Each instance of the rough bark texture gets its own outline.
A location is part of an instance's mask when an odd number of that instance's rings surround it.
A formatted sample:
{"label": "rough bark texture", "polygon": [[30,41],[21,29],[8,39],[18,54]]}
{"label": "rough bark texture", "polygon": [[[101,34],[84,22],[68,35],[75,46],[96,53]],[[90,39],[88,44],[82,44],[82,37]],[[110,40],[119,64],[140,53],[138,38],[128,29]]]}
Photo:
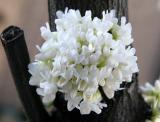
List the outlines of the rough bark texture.
{"label": "rough bark texture", "polygon": [[105,10],[110,10],[114,9],[116,10],[116,14],[119,19],[120,19],[121,16],[126,16],[128,19],[128,0],[48,0],[49,2],[48,1],[49,14],[49,18],[52,31],[55,27],[54,20],[56,17],[56,11],[58,10],[62,10],[64,11],[66,7],[74,9],[79,9],[81,12],[83,16],[85,12],[87,10],[92,10],[93,16],[98,16],[99,18],[102,14],[102,11]]}
{"label": "rough bark texture", "polygon": [[[89,115],[81,116],[79,112],[80,111],[75,110],[69,113],[66,109],[66,104],[60,94],[57,95],[57,100],[56,98],[55,104],[58,110],[58,111],[54,113],[54,117],[56,118],[58,122],[110,122],[144,122],[145,119],[149,113],[146,112],[148,108],[148,107],[145,103],[138,90],[138,80],[137,82],[138,75],[134,74],[133,78],[132,83],[128,84],[123,84],[126,88],[125,90],[116,92],[115,97],[114,99],[110,100],[108,98],[104,97],[104,101],[106,101],[108,105],[108,108],[102,110],[104,111],[99,115],[94,114],[96,113],[92,113]],[[109,10],[114,9],[116,10],[116,14],[119,19],[119,21],[122,16],[126,16],[128,20],[128,5],[127,0],[49,0],[49,13],[51,29],[55,31],[54,19],[55,21],[55,12],[58,10],[62,10],[64,11],[66,7],[74,9],[79,9],[80,11],[83,16],[86,10],[91,10],[93,14],[93,16],[96,16],[101,17],[101,14],[103,10]],[[101,91],[101,92],[103,96],[103,91]]]}
{"label": "rough bark texture", "polygon": [[[143,100],[139,93],[138,88],[137,74],[134,74],[133,78],[132,83],[128,84],[123,84],[123,86],[127,88],[125,90],[116,92],[114,99],[109,99],[104,95],[103,90],[100,89],[104,101],[108,104],[107,108],[103,109],[102,113],[98,115],[92,112],[90,115],[80,115],[79,110],[75,109],[70,112],[68,111],[62,94],[58,93],[56,99],[54,103],[57,109],[53,111],[51,117],[47,114],[38,96],[36,95],[34,87],[30,87],[28,83],[30,76],[27,68],[29,61],[29,57],[24,37],[22,30],[16,27],[10,27],[5,30],[1,35],[2,43],[4,47],[8,60],[19,94],[26,111],[29,118],[30,122],[143,122],[148,113],[146,113],[148,107]],[[120,19],[121,16],[126,16],[128,19],[127,8],[127,0],[49,0],[49,16],[51,28],[53,30],[55,30],[54,20],[55,18],[55,14],[56,10],[64,10],[66,7],[74,9],[79,9],[83,16],[86,10],[92,10],[94,16],[100,17],[103,10],[107,10],[115,9],[117,17]]]}

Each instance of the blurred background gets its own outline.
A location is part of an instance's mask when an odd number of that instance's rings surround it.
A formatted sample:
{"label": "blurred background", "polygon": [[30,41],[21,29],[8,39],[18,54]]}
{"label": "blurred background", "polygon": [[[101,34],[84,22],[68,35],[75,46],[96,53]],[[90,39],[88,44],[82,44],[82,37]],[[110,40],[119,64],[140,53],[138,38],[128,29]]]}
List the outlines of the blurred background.
{"label": "blurred background", "polygon": [[[160,0],[129,0],[129,20],[132,24],[133,28],[133,36],[135,40],[134,45],[137,51],[139,67],[140,68],[139,83],[142,84],[148,81],[152,82],[159,77],[160,69],[160,12]],[[25,31],[25,35],[30,55],[30,56],[33,61],[33,56],[36,54],[37,50],[34,45],[41,44],[42,40],[40,34],[39,28],[43,25],[48,21],[48,15],[47,0],[0,0],[0,32],[8,26],[11,25],[16,25],[20,27]],[[0,105],[6,104],[9,105],[14,106],[17,108],[21,108],[21,104],[18,98],[16,90],[13,81],[7,62],[5,54],[2,48],[2,44],[0,42]],[[1,118],[0,121],[1,122]]]}

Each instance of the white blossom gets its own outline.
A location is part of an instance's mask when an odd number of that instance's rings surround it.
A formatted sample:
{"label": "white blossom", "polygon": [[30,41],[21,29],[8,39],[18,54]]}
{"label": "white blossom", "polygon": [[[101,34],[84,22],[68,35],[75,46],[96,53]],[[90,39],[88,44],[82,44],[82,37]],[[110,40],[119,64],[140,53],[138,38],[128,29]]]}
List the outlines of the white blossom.
{"label": "white blossom", "polygon": [[103,99],[99,90],[100,85],[102,87],[106,96],[110,99],[114,97],[114,92],[123,89],[120,86],[122,82],[131,82],[132,78],[132,74],[138,72],[137,59],[135,55],[135,49],[129,46],[133,41],[131,34],[132,27],[130,23],[126,23],[126,18],[122,17],[120,26],[118,23],[118,20],[115,16],[115,11],[112,10],[111,12],[106,11],[102,12],[103,17],[101,18],[96,17],[92,18],[92,14],[91,11],[86,11],[85,16],[81,16],[79,10],[66,9],[64,13],[61,11],[57,11],[57,18],[55,21],[56,27],[56,31],[51,32],[48,22],[45,27],[41,27],[41,35],[45,41],[40,48],[38,45],[39,53],[35,57],[35,61],[29,65],[29,71],[32,75],[30,81],[30,85],[34,85],[38,87],[36,92],[43,97],[43,102],[52,102],[55,98],[58,91],[63,93],[66,101],[68,110],[70,111],[76,108],[80,110],[81,114],[88,114],[92,111],[98,114],[100,114],[103,108],[107,107],[107,103],[102,103],[102,99]]}
{"label": "white blossom", "polygon": [[150,106],[152,111],[151,120],[146,120],[146,122],[160,122],[160,80],[156,80],[153,86],[152,84],[151,84],[147,82],[145,85],[140,87],[143,94],[143,96],[145,100]]}

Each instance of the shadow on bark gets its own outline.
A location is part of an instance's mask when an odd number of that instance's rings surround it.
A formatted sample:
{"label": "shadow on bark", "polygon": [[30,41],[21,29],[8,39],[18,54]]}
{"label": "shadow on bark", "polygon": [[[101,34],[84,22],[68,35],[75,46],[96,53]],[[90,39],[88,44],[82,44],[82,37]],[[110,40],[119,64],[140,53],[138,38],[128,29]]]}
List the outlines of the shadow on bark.
{"label": "shadow on bark", "polygon": [[[28,82],[30,77],[30,75],[28,72],[29,56],[26,44],[25,42],[23,30],[22,30],[15,26],[11,26],[5,30],[1,35],[2,44],[5,50],[15,83],[18,92],[27,114],[30,122],[144,122],[145,118],[150,114],[148,107],[142,98],[139,92],[138,87],[138,80],[137,82],[138,75],[135,73],[132,79],[132,83],[128,84],[122,84],[126,88],[125,90],[116,92],[115,98],[110,100],[104,96],[102,89],[101,91],[104,101],[108,104],[107,108],[103,109],[102,113],[98,115],[92,112],[90,115],[80,115],[79,110],[75,109],[69,113],[67,110],[66,103],[62,94],[57,92],[56,100],[53,102],[57,109],[52,112],[52,116],[49,116],[45,110],[39,97],[36,93],[35,87],[31,87]],[[52,30],[55,30],[55,26],[54,22],[56,10],[64,10],[66,7],[74,9],[79,9],[83,16],[86,10],[92,10],[94,16],[100,17],[103,10],[107,10],[115,9],[117,17],[120,19],[121,16],[125,16],[128,18],[127,0],[48,0],[49,8],[49,19]]]}

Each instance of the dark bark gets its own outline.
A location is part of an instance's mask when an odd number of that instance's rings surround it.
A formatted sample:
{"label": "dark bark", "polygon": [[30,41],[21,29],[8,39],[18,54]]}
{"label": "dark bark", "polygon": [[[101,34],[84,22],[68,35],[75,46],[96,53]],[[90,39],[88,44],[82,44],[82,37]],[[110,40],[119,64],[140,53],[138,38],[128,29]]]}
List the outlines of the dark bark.
{"label": "dark bark", "polygon": [[10,67],[14,80],[15,84],[21,100],[26,112],[30,122],[46,122],[50,119],[47,113],[44,108],[40,98],[36,93],[35,87],[33,87],[29,86],[29,81],[30,75],[28,72],[28,65],[30,61],[28,52],[27,47],[26,45],[23,31],[17,27],[13,26],[10,27],[9,26],[6,30],[5,29],[1,35],[1,38],[3,46],[5,50]]}
{"label": "dark bark", "polygon": [[[29,118],[30,122],[51,122],[49,121],[56,122],[143,122],[146,116],[151,113],[146,113],[148,107],[143,100],[138,90],[138,83],[137,78],[139,77],[135,73],[133,77],[132,83],[128,84],[123,84],[126,88],[125,90],[116,92],[114,99],[109,100],[104,94],[102,89],[100,89],[102,95],[104,99],[103,99],[108,105],[108,107],[104,109],[100,115],[98,115],[92,112],[90,115],[80,115],[79,110],[75,109],[68,113],[66,106],[66,101],[63,100],[63,94],[58,93],[54,104],[57,108],[57,110],[53,112],[52,117],[50,118],[44,108],[40,99],[37,95],[35,91],[35,87],[30,87],[28,82],[30,77],[30,75],[28,72],[29,57],[26,45],[25,43],[24,34],[22,30],[16,27],[9,27],[2,33],[1,37],[2,41],[8,60],[14,79],[18,92],[27,114]],[[52,31],[56,29],[55,28],[54,19],[56,18],[55,14],[56,10],[64,10],[66,7],[74,9],[79,9],[83,16],[86,10],[91,10],[94,16],[100,17],[103,10],[107,10],[115,9],[117,17],[120,19],[121,16],[125,16],[128,18],[127,0],[49,0],[49,18]]]}
{"label": "dark bark", "polygon": [[120,19],[121,16],[126,16],[128,19],[128,0],[48,0],[49,16],[49,21],[51,26],[51,30],[54,30],[55,28],[54,19],[55,21],[56,15],[57,14],[55,14],[57,10],[62,10],[64,11],[66,7],[74,9],[79,9],[80,11],[83,16],[86,10],[91,10],[94,16],[100,17],[102,15],[102,11],[105,10],[110,10],[114,9],[116,10],[116,14],[119,19]]}
{"label": "dark bark", "polygon": [[[144,122],[145,118],[148,113],[146,113],[148,107],[141,96],[138,89],[138,80],[137,82],[138,77],[135,73],[132,79],[132,83],[128,84],[123,84],[126,88],[125,90],[116,92],[115,97],[115,98],[110,100],[105,97],[104,101],[106,101],[108,105],[107,109],[103,109],[103,112],[99,115],[92,113],[89,115],[81,116],[78,110],[73,110],[75,111],[69,112],[67,111],[65,103],[62,99],[61,95],[57,95],[57,97],[55,101],[55,104],[59,111],[57,113],[58,117],[54,114],[58,121],[65,122]],[[54,19],[55,21],[55,11],[60,10],[64,11],[66,7],[73,9],[79,9],[80,11],[83,16],[86,10],[91,10],[93,14],[93,16],[101,17],[101,14],[103,10],[109,10],[114,9],[116,10],[116,14],[119,20],[122,16],[126,16],[128,20],[128,0],[49,0],[49,19],[51,27],[51,30],[55,30]],[[103,91],[101,90],[102,95],[103,95]]]}

